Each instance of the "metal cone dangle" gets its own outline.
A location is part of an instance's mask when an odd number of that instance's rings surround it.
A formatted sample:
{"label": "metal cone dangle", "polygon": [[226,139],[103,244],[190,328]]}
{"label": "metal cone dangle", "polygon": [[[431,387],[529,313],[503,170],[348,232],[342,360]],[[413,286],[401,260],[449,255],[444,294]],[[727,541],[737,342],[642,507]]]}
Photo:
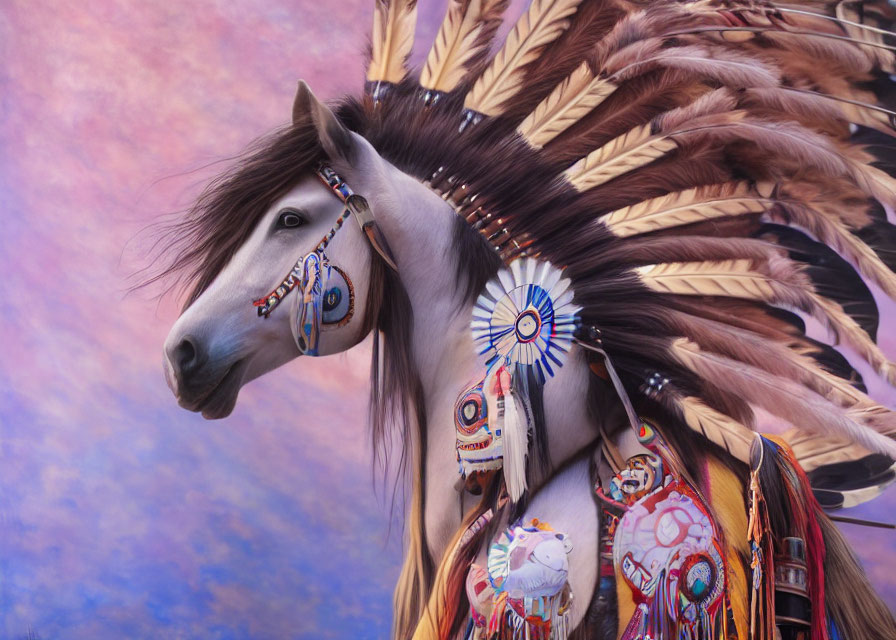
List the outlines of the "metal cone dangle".
{"label": "metal cone dangle", "polygon": [[524,256],[511,263],[510,268],[501,270],[496,278],[489,282],[475,304],[471,326],[474,342],[481,354],[488,354],[488,367],[519,365],[531,368],[542,383],[562,365],[572,340],[580,307],[573,304],[573,295],[569,279],[562,278],[562,272],[548,262]]}

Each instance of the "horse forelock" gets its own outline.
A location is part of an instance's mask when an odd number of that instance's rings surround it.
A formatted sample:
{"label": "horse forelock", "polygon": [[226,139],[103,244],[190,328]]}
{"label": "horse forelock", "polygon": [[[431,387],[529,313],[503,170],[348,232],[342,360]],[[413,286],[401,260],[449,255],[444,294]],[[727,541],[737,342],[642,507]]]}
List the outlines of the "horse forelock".
{"label": "horse forelock", "polygon": [[226,266],[273,203],[290,190],[323,156],[315,128],[310,122],[287,126],[253,143],[231,168],[209,183],[183,218],[163,230],[161,253],[168,258],[164,267],[147,282],[153,282],[172,277],[176,284],[184,284],[189,292],[184,303],[184,310],[199,297]]}

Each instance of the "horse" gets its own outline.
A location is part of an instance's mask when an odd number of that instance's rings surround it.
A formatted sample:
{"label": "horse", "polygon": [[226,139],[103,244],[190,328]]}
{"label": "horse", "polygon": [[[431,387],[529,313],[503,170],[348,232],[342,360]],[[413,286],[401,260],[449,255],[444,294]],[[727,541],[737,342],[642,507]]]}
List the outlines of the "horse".
{"label": "horse", "polygon": [[[250,302],[291,267],[297,256],[306,254],[338,216],[339,203],[313,174],[310,160],[302,167],[299,159],[319,147],[357,192],[369,194],[378,227],[387,236],[402,282],[390,281],[388,269],[355,225],[336,235],[327,250],[330,261],[351,278],[355,310],[347,323],[321,331],[320,355],[339,353],[359,344],[371,331],[383,332],[383,365],[374,364],[375,377],[383,367],[382,380],[373,380],[374,419],[386,419],[392,410],[407,412],[402,438],[408,451],[415,451],[412,467],[416,475],[414,504],[423,511],[410,514],[421,523],[418,561],[431,572],[460,523],[452,409],[457,393],[482,365],[466,355],[474,351],[467,326],[472,303],[464,288],[477,289],[478,281],[498,270],[493,259],[467,272],[463,246],[482,241],[459,223],[451,207],[425,187],[386,163],[364,139],[346,130],[301,82],[293,109],[293,127],[243,166],[208,207],[207,234],[225,245],[220,256],[196,277],[201,284],[169,333],[164,348],[167,379],[181,406],[210,418],[225,418],[233,409],[241,386],[299,356],[286,314],[260,321]],[[560,383],[545,392],[545,414],[552,417],[547,446],[551,456],[545,477],[596,438],[599,431],[588,417],[587,390],[580,377],[561,373]],[[266,164],[272,165],[267,194],[241,189]],[[273,202],[263,210],[234,210],[241,202],[264,198]],[[251,229],[244,216],[254,216]],[[535,490],[544,479],[534,479]],[[569,390],[577,400],[569,403]]]}
{"label": "horse", "polygon": [[[372,423],[375,440],[384,441],[387,422],[397,425],[402,448],[398,466],[409,469],[412,482],[407,559],[396,591],[395,637],[408,637],[425,612],[438,565],[465,528],[457,489],[453,401],[487,363],[476,357],[469,329],[475,299],[503,264],[525,254],[551,258],[565,265],[583,309],[584,330],[537,400],[545,420],[531,435],[531,459],[542,459],[526,470],[531,502],[519,506],[526,518],[581,485],[583,457],[618,430],[622,406],[634,405],[662,425],[673,451],[695,454],[677,462],[701,491],[713,486],[695,467],[712,458],[737,470],[734,485],[744,490],[748,458],[743,448],[753,420],[747,402],[892,456],[890,412],[871,402],[849,380],[852,368],[836,361],[791,315],[771,307],[798,309],[823,321],[891,382],[895,370],[873,341],[874,328],[847,304],[866,304],[864,289],[834,292],[829,277],[854,268],[885,291],[895,291],[892,273],[847,227],[873,241],[882,223],[855,203],[870,198],[891,206],[895,196],[886,176],[864,156],[844,154],[843,128],[825,123],[818,113],[887,133],[873,104],[844,113],[816,102],[798,124],[781,116],[798,97],[780,83],[782,74],[813,75],[804,68],[793,70],[790,44],[759,53],[750,42],[734,52],[703,33],[805,35],[795,24],[821,37],[831,30],[798,13],[768,24],[768,14],[743,6],[735,18],[710,2],[706,7],[656,8],[638,14],[608,3],[534,2],[501,51],[489,61],[487,51],[501,6],[452,6],[444,27],[448,39],[474,28],[473,54],[450,64],[443,47],[434,47],[434,61],[416,81],[402,67],[415,3],[379,3],[367,96],[344,102],[335,113],[300,82],[291,123],[205,193],[178,232],[192,241],[174,268],[192,268],[193,289],[165,344],[166,376],[181,405],[215,419],[230,414],[241,385],[304,353],[323,356],[350,348],[373,332]],[[595,572],[575,588],[574,624],[585,616]],[[616,393],[595,399],[592,366],[606,372]],[[325,268],[334,287],[315,304],[314,287]],[[849,214],[820,211],[826,187]],[[803,270],[803,256],[825,255],[826,265]],[[595,519],[571,535],[597,540]],[[770,134],[785,136],[789,146],[783,154],[768,143]],[[293,289],[292,312],[272,312]],[[750,144],[776,157],[772,172]],[[581,524],[559,510],[555,516],[571,530]],[[829,94],[845,93],[842,86],[816,79]],[[831,244],[853,264],[828,259]],[[833,606],[841,626],[846,594]],[[725,130],[725,136],[697,139],[703,131]],[[601,55],[576,67],[595,46]],[[824,152],[812,156],[801,136]],[[697,61],[681,75],[679,60]]]}

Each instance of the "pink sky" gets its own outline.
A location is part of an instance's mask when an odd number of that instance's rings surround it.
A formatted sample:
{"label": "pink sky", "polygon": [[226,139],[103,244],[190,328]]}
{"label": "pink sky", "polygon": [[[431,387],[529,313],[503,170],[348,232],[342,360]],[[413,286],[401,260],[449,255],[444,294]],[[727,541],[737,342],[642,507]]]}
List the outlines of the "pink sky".
{"label": "pink sky", "polygon": [[[0,637],[86,637],[381,637],[389,625],[390,595],[400,556],[395,534],[387,542],[389,516],[382,497],[373,494],[364,415],[368,350],[365,345],[345,355],[291,365],[246,387],[231,418],[212,423],[177,408],[161,374],[161,346],[179,306],[172,295],[156,301],[149,292],[126,293],[153,237],[146,227],[188,205],[200,187],[252,140],[287,121],[298,77],[327,99],[359,90],[363,82],[362,56],[371,19],[371,1],[203,0],[186,3],[97,0],[77,3],[13,0],[0,9],[0,176],[3,359],[0,363],[0,525]],[[890,571],[896,556],[893,534],[851,527],[846,530],[892,606],[896,606],[896,583]],[[420,59],[434,36],[445,3],[422,2],[416,60]],[[868,517],[891,519],[896,510],[896,492],[892,491],[861,512]],[[297,389],[307,390],[297,410]]]}

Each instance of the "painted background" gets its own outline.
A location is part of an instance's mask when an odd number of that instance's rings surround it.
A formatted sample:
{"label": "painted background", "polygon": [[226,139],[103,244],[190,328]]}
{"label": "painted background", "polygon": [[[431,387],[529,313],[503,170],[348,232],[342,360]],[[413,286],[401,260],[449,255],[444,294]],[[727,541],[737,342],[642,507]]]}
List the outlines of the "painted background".
{"label": "painted background", "polygon": [[[371,18],[369,0],[143,1],[90,0],[85,2],[7,1],[0,3],[0,408],[0,638],[382,638],[389,628],[391,587],[397,575],[401,538],[381,489],[375,492],[365,422],[367,346],[341,356],[289,366],[246,387],[231,418],[212,423],[177,408],[161,377],[161,345],[179,307],[174,297],[153,298],[153,291],[127,292],[154,236],[146,227],[187,206],[202,186],[251,140],[288,120],[296,79],[305,78],[319,95],[329,99],[359,88],[363,80],[362,57]],[[896,536],[873,529],[845,528],[890,605],[896,608]],[[442,14],[444,2],[422,0],[417,61],[426,53]],[[896,492],[892,492],[852,515],[894,520]]]}

